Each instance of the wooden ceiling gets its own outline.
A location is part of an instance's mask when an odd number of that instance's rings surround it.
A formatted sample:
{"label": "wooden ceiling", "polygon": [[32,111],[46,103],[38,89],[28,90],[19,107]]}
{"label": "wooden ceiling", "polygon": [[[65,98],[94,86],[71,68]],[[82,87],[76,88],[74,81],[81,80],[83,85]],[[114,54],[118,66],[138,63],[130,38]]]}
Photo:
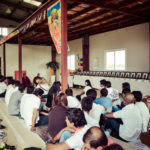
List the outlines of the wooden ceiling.
{"label": "wooden ceiling", "polygon": [[[91,35],[99,33],[101,33],[113,30],[130,26],[150,21],[150,0],[68,0],[68,40],[71,40],[83,37],[85,35]],[[47,19],[43,20],[43,21],[36,24],[21,35],[23,44],[44,45],[50,45],[53,43],[50,36],[49,29],[48,31]],[[16,36],[8,41],[10,43],[18,43],[17,38]]]}

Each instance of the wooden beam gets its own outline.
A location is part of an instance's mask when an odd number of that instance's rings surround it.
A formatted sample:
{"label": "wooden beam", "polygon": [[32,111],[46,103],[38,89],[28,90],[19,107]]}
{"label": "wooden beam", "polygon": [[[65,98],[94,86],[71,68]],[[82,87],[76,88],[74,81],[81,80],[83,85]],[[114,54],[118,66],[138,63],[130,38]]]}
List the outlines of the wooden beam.
{"label": "wooden beam", "polygon": [[61,44],[62,48],[61,49],[61,84],[62,86],[61,87],[63,88],[61,89],[64,93],[68,86],[68,79],[67,64],[67,0],[61,0],[61,16],[62,14],[61,19]]}
{"label": "wooden beam", "polygon": [[54,45],[53,43],[51,53],[52,57],[52,61],[56,61],[56,49]]}
{"label": "wooden beam", "polygon": [[3,44],[3,73],[6,78],[6,47],[4,42]]}
{"label": "wooden beam", "polygon": [[95,7],[99,7],[104,9],[113,11],[119,13],[130,16],[143,19],[149,19],[143,16],[138,15],[133,13],[128,13],[128,11],[123,11],[118,8],[113,7],[109,6],[102,5],[104,4],[100,2],[102,1],[96,0],[93,1],[89,0],[81,0],[83,1],[79,0],[72,0],[79,3],[83,3],[88,4]]}
{"label": "wooden beam", "polygon": [[83,62],[83,71],[89,71],[89,36],[87,35],[85,35],[82,40],[82,48]]}
{"label": "wooden beam", "polygon": [[20,34],[18,36],[18,58],[19,56],[18,60],[18,64],[19,76],[19,80],[21,84],[22,82],[22,40]]}
{"label": "wooden beam", "polygon": [[18,23],[22,22],[22,20],[15,17],[10,16],[12,17],[2,14],[0,14],[0,18],[7,19]]}

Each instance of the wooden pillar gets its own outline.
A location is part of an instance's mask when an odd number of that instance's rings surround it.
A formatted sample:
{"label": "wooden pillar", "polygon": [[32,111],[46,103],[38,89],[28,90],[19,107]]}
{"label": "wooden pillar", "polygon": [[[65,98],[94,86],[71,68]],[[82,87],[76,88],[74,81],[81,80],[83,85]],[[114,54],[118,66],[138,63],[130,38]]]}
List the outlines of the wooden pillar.
{"label": "wooden pillar", "polygon": [[52,52],[51,50],[52,57],[52,61],[56,61],[56,49],[54,45],[52,45]]}
{"label": "wooden pillar", "polygon": [[5,78],[6,76],[6,54],[5,47],[6,49],[5,44],[5,43],[3,43],[3,71]]}
{"label": "wooden pillar", "polygon": [[67,64],[67,0],[61,0],[61,41],[62,45],[61,54],[61,83],[62,87],[61,85],[62,89],[61,89],[64,93],[67,88],[68,84],[68,79]]}
{"label": "wooden pillar", "polygon": [[83,43],[82,41],[83,45],[83,48],[82,46],[83,50],[82,48],[83,58],[83,71],[89,71],[89,36],[87,35],[86,34],[83,38]]}
{"label": "wooden pillar", "polygon": [[18,57],[19,63],[18,61],[19,65],[18,67],[20,68],[18,68],[19,70],[19,80],[22,84],[22,40],[20,35],[18,35]]}

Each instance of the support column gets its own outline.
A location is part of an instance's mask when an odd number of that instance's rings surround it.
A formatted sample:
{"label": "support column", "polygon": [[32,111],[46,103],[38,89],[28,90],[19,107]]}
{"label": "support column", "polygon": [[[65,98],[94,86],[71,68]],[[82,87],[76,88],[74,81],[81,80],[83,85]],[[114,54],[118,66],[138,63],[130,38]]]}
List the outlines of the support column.
{"label": "support column", "polygon": [[18,57],[19,61],[19,67],[18,65],[19,69],[18,67],[19,71],[19,80],[21,84],[22,82],[22,40],[20,34],[18,36],[18,55],[19,59]]}
{"label": "support column", "polygon": [[82,41],[83,45],[82,49],[83,48],[82,52],[83,54],[83,71],[89,71],[89,36],[87,35],[86,34],[83,38],[83,43]]}
{"label": "support column", "polygon": [[56,61],[56,49],[54,45],[52,45],[52,52],[51,50],[52,57],[52,61]]}
{"label": "support column", "polygon": [[68,79],[67,64],[67,0],[61,0],[61,42],[62,46],[61,53],[61,81],[62,89],[61,89],[64,93],[66,89],[67,89],[68,85]]}
{"label": "support column", "polygon": [[6,76],[6,54],[5,47],[6,49],[5,44],[5,43],[3,43],[3,71],[5,78]]}

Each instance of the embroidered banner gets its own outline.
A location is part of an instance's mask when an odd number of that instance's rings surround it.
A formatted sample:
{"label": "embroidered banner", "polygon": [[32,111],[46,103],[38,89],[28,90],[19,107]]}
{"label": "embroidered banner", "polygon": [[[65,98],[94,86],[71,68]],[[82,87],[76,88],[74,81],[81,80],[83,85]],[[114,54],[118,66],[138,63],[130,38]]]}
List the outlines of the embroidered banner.
{"label": "embroidered banner", "polygon": [[61,53],[61,2],[59,1],[57,2],[50,7],[49,7],[47,11],[48,17],[48,24],[50,33],[53,41],[55,45],[56,49],[59,54]]}

